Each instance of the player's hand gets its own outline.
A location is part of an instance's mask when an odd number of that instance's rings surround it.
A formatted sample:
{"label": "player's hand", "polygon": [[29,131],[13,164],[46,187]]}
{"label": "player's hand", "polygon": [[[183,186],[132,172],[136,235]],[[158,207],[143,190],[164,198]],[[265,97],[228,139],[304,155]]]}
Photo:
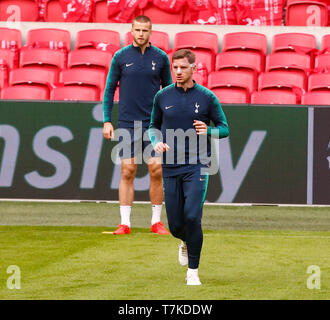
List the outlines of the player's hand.
{"label": "player's hand", "polygon": [[158,142],[154,147],[154,150],[155,152],[160,154],[169,150],[170,148],[167,144],[162,142]]}
{"label": "player's hand", "polygon": [[198,135],[206,135],[207,133],[207,129],[208,129],[207,125],[203,122],[198,120],[194,120],[193,126],[195,127],[197,134]]}
{"label": "player's hand", "polygon": [[103,130],[103,134],[105,139],[112,139],[114,136],[114,130],[113,126],[111,122],[105,122],[104,125]]}

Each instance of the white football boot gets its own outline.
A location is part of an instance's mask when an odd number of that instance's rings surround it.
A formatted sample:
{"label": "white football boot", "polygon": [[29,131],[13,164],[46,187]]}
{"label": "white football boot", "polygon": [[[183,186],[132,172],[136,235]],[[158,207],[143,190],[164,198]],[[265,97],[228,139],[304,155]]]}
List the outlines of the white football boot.
{"label": "white football boot", "polygon": [[187,285],[200,285],[202,284],[199,278],[198,271],[198,269],[189,269],[188,267],[186,281],[187,281]]}
{"label": "white football boot", "polygon": [[185,242],[181,241],[181,244],[179,246],[179,250],[178,257],[179,263],[183,266],[187,266],[188,264],[188,253],[187,246]]}

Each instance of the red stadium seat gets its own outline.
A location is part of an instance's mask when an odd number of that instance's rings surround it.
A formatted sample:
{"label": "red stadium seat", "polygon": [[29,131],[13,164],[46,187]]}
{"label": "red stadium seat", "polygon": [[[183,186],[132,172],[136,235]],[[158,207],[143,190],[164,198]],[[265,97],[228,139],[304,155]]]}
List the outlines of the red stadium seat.
{"label": "red stadium seat", "polygon": [[245,69],[253,71],[256,73],[260,73],[264,70],[263,65],[263,61],[261,57],[258,53],[253,52],[235,51],[230,51],[226,52],[222,52],[217,54],[216,59],[216,64],[215,69],[216,71],[229,68],[232,69]]}
{"label": "red stadium seat", "polygon": [[[151,44],[159,48],[167,53],[170,51],[169,44],[169,35],[165,32],[153,30],[150,39]],[[131,32],[127,32],[125,36],[125,47],[133,42],[133,38]]]}
{"label": "red stadium seat", "polygon": [[182,9],[180,12],[176,13],[169,13],[163,10],[162,10],[151,3],[149,3],[142,11],[143,15],[145,15],[149,17],[154,24],[179,24],[183,23],[184,16],[184,12]]}
{"label": "red stadium seat", "polygon": [[330,102],[330,90],[326,92],[322,91],[323,92],[314,91],[316,92],[308,92],[303,96],[302,97],[302,104],[307,105],[325,105],[329,106],[330,105],[329,100]]}
{"label": "red stadium seat", "polygon": [[100,29],[90,29],[86,30],[82,30],[77,32],[76,43],[75,49],[97,48],[104,51],[109,51],[113,54],[120,49],[120,36],[119,32],[110,30]]}
{"label": "red stadium seat", "polygon": [[3,66],[5,63],[8,70],[8,68],[12,69],[18,67],[19,61],[19,51],[22,45],[22,34],[20,30],[7,28],[0,28],[0,62],[2,59],[1,65]]}
{"label": "red stadium seat", "polygon": [[63,14],[61,5],[59,0],[47,0],[45,9],[44,18],[46,22],[65,22],[65,20]]}
{"label": "red stadium seat", "polygon": [[50,97],[51,100],[59,100],[80,101],[99,101],[100,97],[100,91],[97,89],[92,87],[75,85],[69,86],[70,85],[66,86],[54,88],[51,92]]}
{"label": "red stadium seat", "polygon": [[174,41],[174,46],[173,51],[186,48],[186,49],[190,49],[195,53],[197,62],[201,62],[206,64],[209,72],[214,71],[215,65],[215,55],[217,54],[219,46],[218,43],[218,38],[217,34],[209,32],[199,31],[187,31],[175,33]]}
{"label": "red stadium seat", "polygon": [[19,60],[18,59],[19,57],[17,53],[16,52],[9,49],[0,49],[0,60],[3,60],[6,64],[9,69],[17,68],[19,64]]}
{"label": "red stadium seat", "polygon": [[297,98],[295,94],[291,92],[281,91],[283,90],[270,89],[272,90],[259,91],[258,93],[257,91],[252,93],[251,96],[251,104],[297,104]]}
{"label": "red stadium seat", "polygon": [[31,49],[27,48],[22,48],[20,56],[20,67],[33,66],[41,66],[49,68],[55,68],[62,69],[66,68],[66,59],[67,57],[65,53],[59,50],[54,50],[43,48],[38,49],[38,48]]}
{"label": "red stadium seat", "polygon": [[304,74],[298,73],[282,71],[275,71],[271,72],[265,72],[260,74],[258,80],[258,87],[259,91],[267,89],[283,89],[296,92],[300,95],[303,93],[306,87],[306,78]]}
{"label": "red stadium seat", "polygon": [[201,31],[185,31],[183,32],[179,32],[175,34],[174,41],[174,51],[185,48],[197,50],[201,49],[210,51],[214,55],[218,54],[219,47],[218,42],[218,38],[217,34],[209,32]]}
{"label": "red stadium seat", "polygon": [[215,88],[211,90],[218,98],[221,104],[226,103],[230,104],[234,104],[238,103],[241,104],[245,104],[249,103],[250,98],[246,90],[239,88]]}
{"label": "red stadium seat", "polygon": [[308,54],[311,51],[316,49],[316,38],[313,34],[299,33],[280,33],[282,34],[277,34],[273,36],[272,43],[272,53],[283,51],[302,53]]}
{"label": "red stadium seat", "polygon": [[37,1],[33,0],[0,0],[0,21],[6,21],[10,22],[19,21],[37,21],[39,16]]}
{"label": "red stadium seat", "polygon": [[49,70],[45,68],[35,67],[27,67],[25,68],[18,68],[11,71],[9,75],[9,85],[32,84],[38,84],[49,85],[54,84],[58,82],[58,70]]}
{"label": "red stadium seat", "polygon": [[[20,49],[22,45],[22,35],[21,31],[17,29],[5,28],[0,28],[0,49],[7,49],[11,47],[12,45],[16,45],[17,48]],[[0,2],[1,4],[1,0]]]}
{"label": "red stadium seat", "polygon": [[203,64],[206,68],[208,72],[209,73],[213,71],[214,71],[214,60],[209,52],[205,51],[191,50],[194,52],[196,59],[196,65],[199,64]]}
{"label": "red stadium seat", "polygon": [[38,29],[32,29],[27,32],[27,38],[26,45],[34,47],[48,47],[52,49],[64,48],[69,52],[71,45],[71,35],[68,30],[52,28],[42,28]]}
{"label": "red stadium seat", "polygon": [[261,91],[268,90],[272,90],[276,89],[278,91],[287,92],[291,92],[295,94],[297,98],[297,103],[300,103],[301,97],[305,92],[306,84],[306,76],[303,74],[296,72],[297,73],[292,72],[280,71],[274,71],[272,72],[267,72],[261,73],[258,79],[258,90]]}
{"label": "red stadium seat", "polygon": [[85,49],[83,50],[73,50],[69,52],[68,57],[68,68],[81,67],[95,68],[99,69],[108,70],[110,66],[112,57],[111,53],[106,51],[102,51],[95,49]]}
{"label": "red stadium seat", "polygon": [[36,65],[42,66],[49,69],[53,68],[61,69],[66,68],[67,62],[67,53],[70,49],[71,43],[71,36],[68,30],[52,28],[41,28],[39,29],[32,29],[27,32],[26,46],[21,49],[20,60],[20,66],[22,67]]}
{"label": "red stadium seat", "polygon": [[329,54],[330,52],[330,34],[326,34],[328,35],[324,35],[322,38],[321,45],[321,50],[324,50],[329,49],[328,52],[329,50]]}
{"label": "red stadium seat", "polygon": [[213,72],[209,74],[208,83],[208,87],[211,89],[222,87],[233,88],[231,87],[244,89],[250,93],[256,89],[255,77],[252,73],[242,70],[223,70],[219,71]]}
{"label": "red stadium seat", "polygon": [[330,72],[330,54],[321,54],[323,55],[316,56],[315,59],[315,67],[316,71],[325,72]]}
{"label": "red stadium seat", "polygon": [[13,86],[2,89],[1,94],[1,99],[16,100],[48,100],[49,98],[49,89],[44,86],[30,85],[16,85],[18,86]]}
{"label": "red stadium seat", "polygon": [[265,70],[268,71],[278,70],[283,69],[289,71],[300,71],[307,72],[311,67],[311,57],[305,54],[285,52],[278,52],[267,55],[266,60],[266,66]]}
{"label": "red stadium seat", "polygon": [[328,22],[328,9],[326,4],[320,1],[310,0],[287,0],[286,13],[285,24],[288,26],[327,26]]}
{"label": "red stadium seat", "polygon": [[[308,79],[308,91],[325,90],[327,90],[327,92],[330,88],[330,73],[314,73],[316,74],[311,74]],[[330,100],[329,103],[330,105]]]}
{"label": "red stadium seat", "polygon": [[208,87],[208,78],[209,72],[205,64],[197,61],[195,71],[193,77],[195,81],[202,85],[206,87]]}
{"label": "red stadium seat", "polygon": [[[8,66],[5,60],[4,60],[0,58],[0,88],[3,88],[8,86],[8,76],[9,78]],[[0,52],[1,54],[1,49]]]}
{"label": "red stadium seat", "polygon": [[101,70],[90,69],[82,68],[75,68],[71,69],[67,69],[60,72],[59,82],[65,85],[85,85],[94,86],[101,90],[105,89],[104,88],[106,79],[106,75],[105,71]]}
{"label": "red stadium seat", "polygon": [[259,52],[264,57],[267,53],[267,38],[264,34],[251,32],[235,32],[233,33],[226,33],[223,37],[222,50],[223,52],[230,51],[238,51],[236,50],[248,51]]}

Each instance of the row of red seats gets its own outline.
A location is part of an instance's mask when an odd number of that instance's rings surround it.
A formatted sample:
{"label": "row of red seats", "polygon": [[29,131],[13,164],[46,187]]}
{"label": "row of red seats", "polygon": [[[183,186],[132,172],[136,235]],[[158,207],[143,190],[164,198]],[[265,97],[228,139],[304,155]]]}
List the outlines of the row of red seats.
{"label": "row of red seats", "polygon": [[116,1],[98,0],[81,1],[73,0],[0,0],[0,21],[36,21],[59,22],[95,22],[126,23],[130,22],[134,16],[141,14],[149,16],[154,23],[180,24],[184,23],[203,24],[228,24],[261,25],[317,26],[325,26],[330,24],[328,4],[326,0],[242,0],[223,0],[219,1],[207,0],[142,0],[132,1],[120,0]]}
{"label": "row of red seats", "polygon": [[87,86],[78,86],[72,85],[56,87],[49,90],[47,87],[40,85],[16,85],[2,89],[0,92],[1,99],[16,100],[55,100],[78,101],[103,101],[103,96],[100,91],[95,88]]}
{"label": "row of red seats", "polygon": [[[274,95],[272,103],[282,103],[283,99],[288,98],[290,100],[285,100],[287,104],[300,104],[302,97],[307,92],[330,92],[330,73],[325,74],[317,73],[309,76],[306,84],[306,77],[303,73],[277,70],[279,71],[264,72],[259,75],[256,82],[252,73],[227,69],[220,71],[211,73],[208,80],[208,87],[219,97],[221,102],[226,103],[250,103],[254,92],[259,92],[268,91],[278,95],[276,98]],[[281,97],[282,92],[286,96]]]}
{"label": "row of red seats", "polygon": [[[103,91],[99,91],[92,87],[86,86],[68,85],[56,87],[49,90],[47,87],[39,85],[14,85],[0,90],[0,95],[1,99],[9,99],[17,100],[21,99],[28,100],[49,100],[86,101],[102,101],[104,93]],[[256,104],[297,104],[297,94],[287,90],[273,89],[258,91],[254,91],[250,94],[244,90],[227,88],[220,88],[213,90],[218,97],[221,103],[236,103],[245,104],[249,103]],[[330,97],[330,90],[326,90],[324,91],[318,91],[306,92],[301,97],[301,104],[312,105],[329,105]],[[119,101],[118,91],[114,101]]]}
{"label": "row of red seats", "polygon": [[[245,92],[240,91],[236,90],[227,90],[223,90],[215,92],[220,100],[225,101],[230,98],[232,100],[234,95],[235,102],[233,103],[246,104],[250,103],[256,105],[261,104],[265,105],[270,104],[280,104],[289,105],[298,104],[296,95],[290,91],[286,91],[274,89],[270,90],[256,91],[252,92],[249,100]],[[302,95],[300,104],[305,105],[329,105],[330,91],[311,92],[307,92]]]}
{"label": "row of red seats", "polygon": [[[200,31],[177,32],[174,38],[174,45],[173,50],[184,48],[190,48],[198,54],[201,61],[205,63],[209,71],[215,70],[217,62],[226,59],[224,52],[235,51],[247,51],[252,53],[256,53],[255,58],[251,58],[249,63],[255,64],[257,69],[263,67],[265,62],[264,59],[267,54],[267,36],[261,33],[243,32],[228,33],[223,36],[222,43],[222,52],[219,54],[219,39],[216,33]],[[320,51],[316,45],[316,38],[313,34],[299,33],[281,33],[273,36],[271,52],[273,54],[286,51],[299,54],[303,58],[295,63],[310,63],[310,67],[314,67],[314,57],[330,52],[330,34],[323,36]],[[70,32],[66,30],[43,28],[31,30],[27,33],[26,45],[22,49],[30,49],[45,48],[56,49],[69,52],[71,49],[71,37]],[[83,30],[78,32],[76,38],[75,49],[91,48],[106,52],[113,54],[121,47],[120,40],[120,34],[116,31],[95,29],[97,30]],[[20,30],[5,28],[0,28],[0,49],[15,50],[20,50],[22,47],[22,35]],[[153,31],[151,38],[152,43],[166,52],[170,54],[172,50],[169,45],[169,35],[165,32]],[[125,39],[125,45],[132,42],[131,32],[127,32]],[[307,61],[306,55],[310,56],[310,61]]]}
{"label": "row of red seats", "polygon": [[[174,49],[184,48],[188,47],[195,51],[197,58],[197,71],[195,75],[197,82],[204,84],[216,92],[222,91],[221,101],[231,103],[242,101],[249,103],[251,94],[257,89],[262,90],[277,88],[294,91],[297,98],[294,103],[300,103],[300,98],[305,90],[318,90],[329,89],[324,85],[329,83],[326,73],[330,67],[330,54],[326,54],[330,39],[330,35],[322,37],[322,51],[316,50],[316,40],[313,35],[303,34],[280,34],[273,36],[273,53],[267,55],[267,39],[265,35],[254,33],[230,33],[225,35],[223,39],[223,51],[217,54],[218,46],[218,38],[216,34],[205,32],[182,32],[175,35]],[[16,42],[16,46],[8,47],[0,50],[0,57],[6,61],[10,71],[8,76],[8,70],[0,70],[0,87],[24,85],[24,83],[48,85],[51,89],[55,86],[82,85],[93,86],[95,92],[94,99],[98,100],[100,91],[104,89],[106,75],[111,62],[112,54],[119,48],[120,42],[119,32],[104,30],[85,30],[78,32],[76,42],[75,50],[70,51],[70,34],[67,30],[51,29],[35,29],[28,32],[26,46],[22,47],[20,30],[7,29],[7,32],[2,32],[0,38],[1,44]],[[168,44],[168,34],[156,31],[153,36],[156,43],[171,56]],[[234,94],[229,100],[224,96],[224,92],[233,92],[245,90],[245,100],[235,100]],[[313,86],[307,85],[307,74],[317,72],[309,77],[313,79]],[[316,68],[312,69],[311,60],[315,56]],[[131,43],[130,32],[126,36],[126,43]],[[35,70],[36,66],[42,69],[42,73]],[[322,85],[314,85],[318,81],[323,81]],[[6,34],[3,40],[2,34]]]}

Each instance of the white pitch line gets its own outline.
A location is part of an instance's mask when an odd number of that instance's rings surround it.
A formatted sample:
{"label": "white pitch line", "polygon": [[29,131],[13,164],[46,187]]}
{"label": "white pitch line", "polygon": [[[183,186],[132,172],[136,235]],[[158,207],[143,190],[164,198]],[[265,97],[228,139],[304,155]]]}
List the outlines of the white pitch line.
{"label": "white pitch line", "polygon": [[[229,234],[225,233],[221,233],[221,230],[222,231],[226,231],[228,230],[224,230],[218,229],[220,230],[216,230],[218,234],[209,234],[206,232],[202,235],[206,237],[219,236],[219,232],[224,237],[235,237],[235,238],[240,237],[244,237],[265,238],[295,238],[300,239],[304,238],[313,239],[330,239],[330,236],[304,235],[293,235],[287,234],[269,235],[265,234],[261,235],[257,234],[239,234],[234,232]],[[292,230],[292,232],[328,232],[326,231],[308,231]],[[260,230],[253,230],[254,232],[258,232]],[[265,230],[263,231],[267,231],[269,230]]]}
{"label": "white pitch line", "polygon": [[[4,198],[0,198],[0,202],[38,202],[69,203],[100,203],[119,204],[119,201],[101,200],[83,200],[71,199],[67,200],[63,199],[20,199]],[[270,206],[287,207],[311,207],[309,208],[318,207],[323,207],[330,208],[330,205],[319,205],[313,204],[315,205],[303,204],[286,204],[264,203],[223,203],[205,202],[204,204],[208,206],[267,206],[272,207]],[[150,204],[150,201],[136,201],[132,204]]]}

